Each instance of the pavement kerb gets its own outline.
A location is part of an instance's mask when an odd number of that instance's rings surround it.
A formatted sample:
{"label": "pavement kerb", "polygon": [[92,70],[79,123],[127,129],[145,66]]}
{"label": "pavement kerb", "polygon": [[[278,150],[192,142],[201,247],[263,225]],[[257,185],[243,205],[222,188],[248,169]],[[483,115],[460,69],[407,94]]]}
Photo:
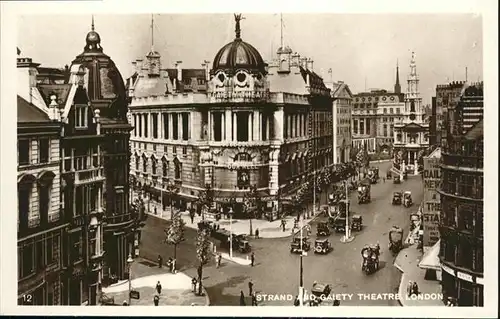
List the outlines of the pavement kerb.
{"label": "pavement kerb", "polygon": [[[210,299],[207,291],[205,287],[203,286],[202,285],[202,290],[205,297],[205,305],[203,306],[210,306]],[[152,263],[157,263],[155,262],[143,257],[139,257],[143,260],[145,260]],[[183,272],[182,273],[189,277],[188,275]],[[126,280],[123,282],[128,283],[128,281]],[[179,271],[176,272],[179,273]]]}

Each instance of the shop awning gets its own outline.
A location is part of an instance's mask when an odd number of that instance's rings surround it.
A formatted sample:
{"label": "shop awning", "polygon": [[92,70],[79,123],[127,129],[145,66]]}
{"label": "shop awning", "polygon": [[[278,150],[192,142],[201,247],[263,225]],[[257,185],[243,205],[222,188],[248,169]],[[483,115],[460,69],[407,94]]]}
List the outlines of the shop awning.
{"label": "shop awning", "polygon": [[439,256],[440,248],[440,239],[435,245],[426,252],[422,258],[422,259],[418,266],[423,269],[428,269],[439,270],[441,269],[440,264]]}

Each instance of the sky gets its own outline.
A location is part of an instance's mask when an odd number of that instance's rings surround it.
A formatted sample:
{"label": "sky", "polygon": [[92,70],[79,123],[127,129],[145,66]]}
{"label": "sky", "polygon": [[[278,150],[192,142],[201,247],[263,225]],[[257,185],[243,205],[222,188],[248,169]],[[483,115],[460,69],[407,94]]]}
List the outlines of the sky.
{"label": "sky", "polygon": [[[289,13],[282,15],[284,43],[303,56],[314,59],[314,70],[326,80],[331,79],[327,72],[331,67],[333,80],[347,82],[353,94],[374,88],[394,90],[396,62],[400,67],[400,80],[404,92],[412,52],[415,52],[418,73],[420,77],[420,86],[424,104],[430,104],[436,85],[455,80],[465,80],[465,68],[468,68],[468,81],[483,80],[483,54],[482,19],[480,15],[462,14],[302,14]],[[154,14],[154,49],[161,54],[163,67],[172,67],[176,61],[183,61],[183,68],[200,68],[204,60],[212,61],[219,49],[234,38],[234,16],[230,14]],[[23,56],[30,57],[36,62],[49,67],[62,67],[83,51],[86,34],[90,31],[91,15],[25,15],[18,18],[18,44]],[[97,15],[95,19],[95,30],[100,34],[103,51],[112,58],[125,79],[133,73],[132,61],[145,56],[151,47],[151,15]],[[281,14],[243,14],[241,38],[258,49],[265,61],[275,57],[275,53],[281,42]]]}

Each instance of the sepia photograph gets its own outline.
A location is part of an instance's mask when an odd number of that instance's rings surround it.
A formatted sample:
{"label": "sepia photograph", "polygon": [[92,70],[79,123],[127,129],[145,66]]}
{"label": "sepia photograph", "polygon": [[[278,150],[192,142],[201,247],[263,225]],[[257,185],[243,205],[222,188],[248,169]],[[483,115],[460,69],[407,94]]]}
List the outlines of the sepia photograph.
{"label": "sepia photograph", "polygon": [[[11,121],[10,147],[1,154],[18,161],[1,169],[11,171],[6,198],[2,196],[2,211],[9,211],[12,222],[2,220],[2,230],[12,229],[17,219],[17,236],[10,232],[12,247],[2,246],[2,253],[12,264],[6,277],[16,278],[17,287],[1,285],[17,302],[16,308],[28,314],[38,306],[87,306],[112,312],[125,306],[190,306],[185,311],[231,305],[242,315],[253,313],[241,307],[285,306],[290,315],[303,308],[340,314],[338,310],[385,307],[423,309],[430,307],[451,314],[449,307],[497,307],[497,300],[484,292],[494,277],[486,277],[485,240],[497,242],[487,224],[498,220],[485,218],[485,189],[494,196],[496,181],[485,177],[486,166],[484,135],[485,101],[496,109],[499,102],[486,99],[484,16],[478,12],[428,13],[270,12],[140,12],[123,14],[90,9],[84,12],[35,14],[18,12],[13,26],[16,57],[10,60],[12,88],[1,92],[12,96],[8,119],[2,114],[2,122]],[[416,312],[406,309],[406,317]]]}

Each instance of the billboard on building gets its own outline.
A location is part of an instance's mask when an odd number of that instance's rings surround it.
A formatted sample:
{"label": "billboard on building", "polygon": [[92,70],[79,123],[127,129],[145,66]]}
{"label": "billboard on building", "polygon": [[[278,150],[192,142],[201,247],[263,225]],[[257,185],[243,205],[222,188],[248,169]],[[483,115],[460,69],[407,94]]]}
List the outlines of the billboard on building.
{"label": "billboard on building", "polygon": [[440,148],[436,148],[429,156],[423,158],[424,164],[423,179],[424,183],[423,214],[423,219],[422,219],[424,231],[423,238],[423,246],[426,247],[432,246],[440,239],[439,226],[439,219],[441,207],[440,200],[440,196],[438,192],[441,182],[441,170],[439,166],[441,154]]}

